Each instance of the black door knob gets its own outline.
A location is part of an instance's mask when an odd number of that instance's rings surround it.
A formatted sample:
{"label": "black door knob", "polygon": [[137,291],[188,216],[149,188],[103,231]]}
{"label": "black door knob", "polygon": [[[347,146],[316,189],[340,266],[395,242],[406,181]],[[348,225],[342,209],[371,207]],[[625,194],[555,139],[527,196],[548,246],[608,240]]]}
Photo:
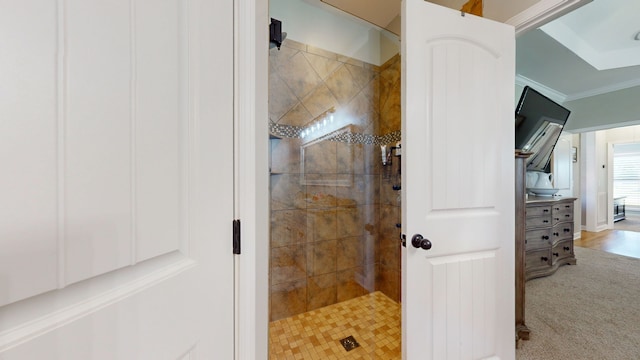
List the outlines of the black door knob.
{"label": "black door knob", "polygon": [[415,234],[412,238],[412,242],[411,240],[412,245],[416,248],[421,248],[425,250],[427,250],[431,249],[432,245],[432,244],[429,240],[424,238],[423,236],[419,234]]}

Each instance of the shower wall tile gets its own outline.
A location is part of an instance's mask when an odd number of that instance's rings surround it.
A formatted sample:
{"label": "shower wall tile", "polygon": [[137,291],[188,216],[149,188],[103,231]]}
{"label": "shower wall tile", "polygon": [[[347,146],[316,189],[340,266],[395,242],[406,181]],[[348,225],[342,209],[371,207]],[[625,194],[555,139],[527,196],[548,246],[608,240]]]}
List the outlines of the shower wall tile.
{"label": "shower wall tile", "polygon": [[327,240],[325,241],[321,241],[309,243],[307,247],[307,267],[308,265],[307,275],[311,276],[315,276],[329,274],[335,274],[337,262],[337,240]]}
{"label": "shower wall tile", "polygon": [[365,288],[363,283],[366,278],[364,267],[359,267],[337,271],[337,303],[361,296],[369,292]]}
{"label": "shower wall tile", "polygon": [[399,206],[380,205],[380,218],[385,220],[379,222],[379,233],[380,247],[385,248],[393,245],[397,243],[397,239],[399,239],[400,229],[395,225],[401,222],[400,210]]}
{"label": "shower wall tile", "polygon": [[301,52],[299,52],[285,61],[281,61],[276,68],[276,72],[298,98],[301,99],[305,97],[323,81],[320,78]]}
{"label": "shower wall tile", "polygon": [[336,70],[326,81],[326,84],[335,97],[341,105],[346,104],[360,91],[351,74],[347,69],[345,64]]}
{"label": "shower wall tile", "polygon": [[383,66],[379,76],[380,80],[379,83],[380,89],[379,106],[381,117],[379,130],[381,134],[386,134],[401,129],[401,73],[400,66],[401,62],[398,54],[389,60]]}
{"label": "shower wall tile", "polygon": [[334,272],[330,274],[309,277],[307,286],[307,311],[330,305],[337,302],[337,284],[336,273]]}
{"label": "shower wall tile", "polygon": [[303,244],[307,242],[307,215],[305,210],[276,210],[271,212],[271,232],[270,236],[271,242],[271,248],[286,246]]}
{"label": "shower wall tile", "polygon": [[312,116],[316,118],[332,108],[334,108],[338,105],[338,101],[330,90],[324,82],[317,87],[308,95],[302,99],[302,103]]}
{"label": "shower wall tile", "polygon": [[331,58],[306,52],[305,51],[304,55],[318,75],[324,80],[340,67],[343,64],[335,60],[335,56]]}
{"label": "shower wall tile", "polygon": [[386,295],[392,299],[396,301],[400,301],[400,272],[396,269],[392,269],[382,266],[378,266],[378,273],[376,277],[376,290],[382,291]]}
{"label": "shower wall tile", "polygon": [[362,88],[362,92],[367,99],[374,104],[376,112],[380,113],[380,84],[379,75],[376,75],[371,81]]}
{"label": "shower wall tile", "polygon": [[364,172],[366,174],[380,174],[382,170],[381,155],[380,145],[368,144],[363,144],[363,148],[364,164],[365,167]]}
{"label": "shower wall tile", "polygon": [[386,247],[381,246],[380,257],[380,262],[381,266],[386,268],[393,269],[398,269],[400,264],[400,243],[399,238],[394,239],[394,245]]}
{"label": "shower wall tile", "polygon": [[344,55],[338,55],[337,57],[338,61],[348,64],[361,67],[365,67],[367,64],[364,62],[360,60],[355,59]]}
{"label": "shower wall tile", "polygon": [[363,89],[367,85],[377,76],[376,72],[368,68],[360,66],[355,66],[351,64],[345,64],[345,68],[349,71],[355,83],[359,89]]}
{"label": "shower wall tile", "polygon": [[334,53],[314,46],[308,45],[307,46],[307,52],[311,54],[319,55],[333,60],[340,60],[338,61],[345,62],[343,61],[338,59],[339,57],[338,55]]}
{"label": "shower wall tile", "polygon": [[364,216],[362,207],[340,207],[337,211],[337,235],[339,238],[346,237],[361,236],[364,231],[364,222],[363,218]]}
{"label": "shower wall tile", "polygon": [[303,43],[295,41],[290,39],[286,39],[282,44],[282,47],[285,47],[297,50],[303,51],[307,51],[307,45]]}
{"label": "shower wall tile", "polygon": [[284,125],[289,125],[294,126],[303,127],[313,120],[314,117],[311,114],[304,106],[302,103],[298,102],[295,106],[280,118],[277,122]]}
{"label": "shower wall tile", "polygon": [[339,239],[337,242],[337,270],[340,271],[346,270],[352,268],[361,267],[364,263],[364,235],[359,237],[350,237]]}
{"label": "shower wall tile", "polygon": [[381,133],[386,134],[395,131],[400,130],[401,126],[401,85],[399,81],[392,85],[388,95],[380,109],[381,117]]}
{"label": "shower wall tile", "polygon": [[329,208],[335,211],[337,203],[335,182],[337,181],[337,175],[333,174],[308,174],[304,177],[309,184],[319,184],[317,185],[306,185],[306,204],[307,210],[311,212],[317,209],[325,210]]}
{"label": "shower wall tile", "polygon": [[347,187],[337,187],[336,195],[338,200],[338,206],[346,207],[351,206],[368,205],[376,203],[380,195],[380,191],[379,176],[375,175],[353,175],[352,185]]}
{"label": "shower wall tile", "polygon": [[307,299],[307,286],[306,279],[301,280],[274,285],[271,286],[270,297],[270,321],[286,318],[306,311]]}
{"label": "shower wall tile", "polygon": [[270,266],[271,272],[271,283],[274,285],[295,280],[303,280],[306,276],[306,249],[304,245],[297,245],[293,246],[286,246],[274,248],[271,249],[271,262]]}
{"label": "shower wall tile", "polygon": [[269,76],[269,92],[271,93],[278,94],[278,96],[270,97],[269,100],[269,116],[272,121],[276,121],[293,108],[298,103],[298,99],[280,77],[275,73],[271,73]]}
{"label": "shower wall tile", "polygon": [[337,238],[337,213],[336,208],[328,208],[324,209],[308,209],[307,214],[307,227],[308,241],[313,241],[313,242],[325,240],[332,240]]}
{"label": "shower wall tile", "polygon": [[354,127],[354,132],[361,132],[367,134],[374,134],[377,127],[376,123],[376,119],[378,119],[377,106],[367,98],[363,92],[360,92],[352,98],[344,107],[347,116]]}
{"label": "shower wall tile", "polygon": [[364,144],[352,144],[340,142],[336,142],[336,149],[337,165],[336,172],[339,174],[364,174],[364,166],[362,150]]}
{"label": "shower wall tile", "polygon": [[304,170],[305,174],[337,174],[337,142],[329,141],[320,141],[320,142],[310,145],[304,147]]}
{"label": "shower wall tile", "polygon": [[379,246],[378,235],[373,235],[367,234],[363,236],[363,261],[365,266],[373,265],[374,264],[378,264],[379,260],[378,258],[379,250]]}
{"label": "shower wall tile", "polygon": [[271,205],[271,210],[302,209],[306,208],[306,186],[301,185],[300,176],[299,174],[271,174],[270,179]]}
{"label": "shower wall tile", "polygon": [[295,173],[299,172],[300,166],[300,149],[301,139],[295,139],[286,138],[275,140],[270,142],[271,146],[271,173]]}
{"label": "shower wall tile", "polygon": [[277,68],[283,64],[285,64],[295,55],[299,53],[301,49],[297,49],[294,47],[288,46],[290,41],[286,40],[280,50],[273,48],[269,50],[269,58],[270,72],[276,72]]}

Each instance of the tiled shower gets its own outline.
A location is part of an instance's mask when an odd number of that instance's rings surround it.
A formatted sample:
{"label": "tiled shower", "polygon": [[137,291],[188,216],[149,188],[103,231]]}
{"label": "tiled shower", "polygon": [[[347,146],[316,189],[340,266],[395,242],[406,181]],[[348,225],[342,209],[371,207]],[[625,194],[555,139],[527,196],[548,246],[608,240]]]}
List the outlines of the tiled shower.
{"label": "tiled shower", "polygon": [[[271,214],[270,254],[270,320],[278,320],[378,291],[396,301],[400,301],[400,179],[401,173],[399,149],[393,149],[400,141],[400,59],[397,54],[380,67],[290,40],[285,40],[280,49],[270,49],[269,107],[271,140],[270,166]],[[387,164],[383,166],[381,145],[387,145]]]}

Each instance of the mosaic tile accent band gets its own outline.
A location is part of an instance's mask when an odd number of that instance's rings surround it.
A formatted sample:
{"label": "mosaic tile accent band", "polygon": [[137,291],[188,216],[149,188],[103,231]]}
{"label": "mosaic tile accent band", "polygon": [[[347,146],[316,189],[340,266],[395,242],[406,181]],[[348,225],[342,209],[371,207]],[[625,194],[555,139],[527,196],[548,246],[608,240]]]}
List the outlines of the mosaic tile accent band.
{"label": "mosaic tile accent band", "polygon": [[[321,137],[324,140],[354,144],[355,143],[365,144],[382,145],[401,141],[401,131],[397,131],[391,132],[382,136],[350,132],[350,131],[337,130]],[[270,121],[269,128],[270,134],[277,137],[288,138],[303,138],[302,134],[305,128],[296,126],[278,124]]]}

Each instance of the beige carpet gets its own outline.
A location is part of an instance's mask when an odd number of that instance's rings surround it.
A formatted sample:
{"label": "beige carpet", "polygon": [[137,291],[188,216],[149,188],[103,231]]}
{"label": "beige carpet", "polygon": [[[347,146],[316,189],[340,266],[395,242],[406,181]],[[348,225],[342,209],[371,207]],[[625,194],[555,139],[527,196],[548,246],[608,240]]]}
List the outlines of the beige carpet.
{"label": "beige carpet", "polygon": [[518,360],[538,359],[543,360],[601,359],[614,360],[640,359],[640,259],[621,256],[600,251],[576,247],[577,266],[563,266],[552,276],[531,280],[526,283],[526,323],[531,331],[531,339],[522,343],[516,353]]}

